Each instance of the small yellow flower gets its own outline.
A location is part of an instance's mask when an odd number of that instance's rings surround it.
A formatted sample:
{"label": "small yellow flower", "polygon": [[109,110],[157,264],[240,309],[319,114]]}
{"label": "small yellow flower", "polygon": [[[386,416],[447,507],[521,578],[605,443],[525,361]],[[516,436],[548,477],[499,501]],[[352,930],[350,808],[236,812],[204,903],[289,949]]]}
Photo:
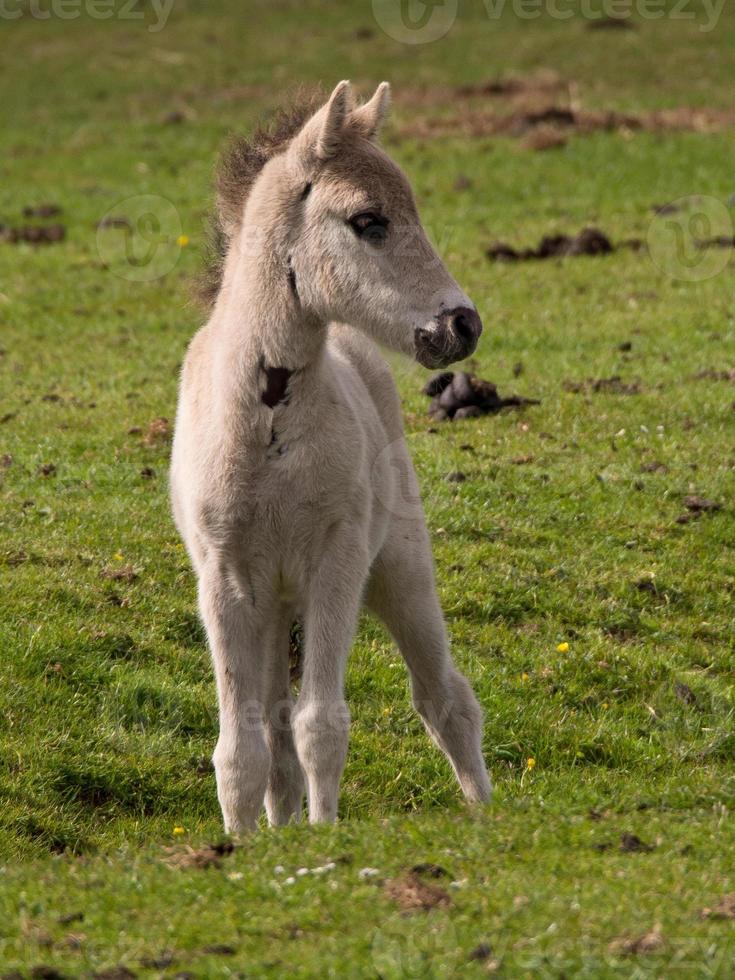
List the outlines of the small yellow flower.
{"label": "small yellow flower", "polygon": [[123,561],[123,556],[121,552],[118,552],[113,555],[115,561]]}
{"label": "small yellow flower", "polygon": [[557,652],[561,653],[565,653],[569,651],[569,642],[562,642],[557,645]]}
{"label": "small yellow flower", "polygon": [[189,243],[190,240],[188,236],[182,233],[177,239],[177,245],[182,248],[186,247]]}
{"label": "small yellow flower", "polygon": [[181,835],[185,833],[186,832],[184,827],[180,826],[175,826],[173,829],[173,834],[176,835]]}
{"label": "small yellow flower", "polygon": [[385,717],[391,713],[391,708],[389,707],[384,707],[382,713]]}
{"label": "small yellow flower", "polygon": [[526,767],[528,770],[532,770],[535,766],[537,761],[533,758],[531,757],[527,759],[526,763]]}
{"label": "small yellow flower", "polygon": [[521,680],[525,682],[529,680],[529,674],[525,672],[521,674]]}
{"label": "small yellow flower", "polygon": [[601,706],[602,708],[602,709],[606,710],[610,707],[609,706],[608,702],[603,702]]}

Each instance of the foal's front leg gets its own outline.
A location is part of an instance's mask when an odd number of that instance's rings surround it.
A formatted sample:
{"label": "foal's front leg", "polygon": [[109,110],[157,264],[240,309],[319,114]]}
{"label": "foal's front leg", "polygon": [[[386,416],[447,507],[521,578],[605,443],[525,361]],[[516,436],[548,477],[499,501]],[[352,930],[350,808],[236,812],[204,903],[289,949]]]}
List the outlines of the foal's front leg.
{"label": "foal's front leg", "polygon": [[211,562],[199,572],[199,604],[209,641],[216,678],[219,707],[219,737],[213,758],[216,775],[218,795],[226,832],[237,833],[254,829],[263,803],[270,766],[270,752],[264,727],[264,677],[260,649],[264,636],[262,617],[256,613],[251,599],[242,588],[236,570],[216,562]]}
{"label": "foal's front leg", "polygon": [[301,690],[295,707],[292,722],[298,756],[306,778],[309,822],[331,822],[336,819],[340,779],[346,759],[350,716],[344,697],[345,669],[357,622],[362,592],[368,569],[367,550],[354,540],[354,533],[347,528],[334,533],[312,580],[304,625],[305,650]]}
{"label": "foal's front leg", "polygon": [[422,517],[412,520],[396,519],[390,535],[372,569],[367,594],[367,605],[385,624],[396,641],[410,671],[413,701],[431,738],[450,760],[466,799],[473,803],[487,801],[491,794],[491,786],[482,753],[482,712],[470,685],[452,662],[444,620],[436,591],[429,541]]}

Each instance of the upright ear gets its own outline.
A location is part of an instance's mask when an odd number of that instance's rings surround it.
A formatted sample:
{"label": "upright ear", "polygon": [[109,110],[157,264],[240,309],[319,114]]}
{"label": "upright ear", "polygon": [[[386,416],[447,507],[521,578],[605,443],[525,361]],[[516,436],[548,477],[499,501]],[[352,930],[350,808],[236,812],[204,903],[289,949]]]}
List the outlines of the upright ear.
{"label": "upright ear", "polygon": [[376,139],[389,113],[391,98],[390,86],[388,82],[382,81],[373,96],[368,102],[354,110],[351,114],[350,119],[366,138],[372,140]]}
{"label": "upright ear", "polygon": [[296,148],[304,160],[325,161],[336,154],[346,119],[350,109],[352,99],[350,82],[345,80],[338,83],[327,102],[305,125],[295,141]]}

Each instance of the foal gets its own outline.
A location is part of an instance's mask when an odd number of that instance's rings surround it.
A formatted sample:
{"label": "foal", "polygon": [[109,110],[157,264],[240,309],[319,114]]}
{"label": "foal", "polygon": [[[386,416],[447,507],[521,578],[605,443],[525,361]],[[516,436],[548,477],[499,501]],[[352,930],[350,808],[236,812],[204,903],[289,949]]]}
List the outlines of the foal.
{"label": "foal", "polygon": [[[349,715],[343,693],[346,664],[362,602],[387,625],[408,665],[414,703],[435,743],[447,754],[468,801],[486,801],[491,790],[481,751],[482,712],[466,680],[453,666],[435,586],[432,557],[414,472],[403,436],[400,403],[391,375],[373,340],[385,344],[430,368],[443,367],[474,352],[482,326],[475,308],[446,270],[423,233],[407,178],[375,143],[388,109],[389,85],[382,82],[370,102],[354,108],[349,83],[341,82],[317,113],[250,143],[236,143],[220,172],[218,210],[224,252],[210,319],[191,342],[183,367],[171,471],[173,511],[198,577],[200,608],[212,653],[219,699],[220,735],[213,757],[225,830],[238,833],[254,827],[264,802],[271,825],[299,817],[305,782],[310,821],[334,821],[348,741]],[[303,677],[298,701],[292,706],[289,681],[289,632],[295,620],[304,628]]]}

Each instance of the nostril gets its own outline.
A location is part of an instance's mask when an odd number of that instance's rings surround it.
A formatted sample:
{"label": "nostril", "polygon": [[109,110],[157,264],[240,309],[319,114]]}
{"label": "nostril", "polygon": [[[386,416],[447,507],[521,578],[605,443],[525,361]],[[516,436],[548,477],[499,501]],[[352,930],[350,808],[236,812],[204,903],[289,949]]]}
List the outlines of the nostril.
{"label": "nostril", "polygon": [[452,329],[459,339],[466,343],[468,343],[474,340],[474,331],[469,319],[465,314],[460,312],[455,314],[452,319]]}
{"label": "nostril", "polygon": [[474,309],[466,307],[458,307],[445,314],[445,323],[458,342],[465,347],[474,349],[482,330],[482,324],[479,316]]}

